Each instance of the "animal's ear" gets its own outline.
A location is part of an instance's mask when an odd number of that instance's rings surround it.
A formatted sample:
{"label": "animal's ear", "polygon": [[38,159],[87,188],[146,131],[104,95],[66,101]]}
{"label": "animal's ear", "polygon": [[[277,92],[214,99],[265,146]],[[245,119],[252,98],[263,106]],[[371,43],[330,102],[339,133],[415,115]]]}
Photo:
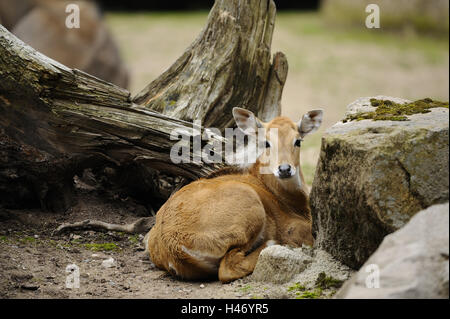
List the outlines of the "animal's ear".
{"label": "animal's ear", "polygon": [[322,122],[323,116],[323,110],[319,109],[317,110],[313,110],[306,113],[298,123],[298,129],[300,134],[302,138],[307,135],[316,131],[320,126]]}
{"label": "animal's ear", "polygon": [[247,135],[256,135],[257,129],[263,127],[263,126],[260,120],[250,111],[242,108],[234,107],[232,111],[233,115],[233,116],[238,127],[239,128]]}

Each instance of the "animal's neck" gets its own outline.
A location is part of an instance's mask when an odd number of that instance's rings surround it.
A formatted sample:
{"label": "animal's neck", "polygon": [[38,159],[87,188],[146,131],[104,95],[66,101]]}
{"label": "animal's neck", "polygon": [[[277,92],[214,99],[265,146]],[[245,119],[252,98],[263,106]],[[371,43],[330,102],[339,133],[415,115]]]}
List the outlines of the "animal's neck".
{"label": "animal's neck", "polygon": [[289,179],[281,180],[272,174],[261,174],[259,162],[256,162],[249,170],[250,174],[256,177],[265,185],[267,189],[275,195],[281,203],[285,205],[298,214],[303,215],[309,218],[310,215],[308,191],[305,184],[301,170],[297,166],[296,171],[296,175]]}

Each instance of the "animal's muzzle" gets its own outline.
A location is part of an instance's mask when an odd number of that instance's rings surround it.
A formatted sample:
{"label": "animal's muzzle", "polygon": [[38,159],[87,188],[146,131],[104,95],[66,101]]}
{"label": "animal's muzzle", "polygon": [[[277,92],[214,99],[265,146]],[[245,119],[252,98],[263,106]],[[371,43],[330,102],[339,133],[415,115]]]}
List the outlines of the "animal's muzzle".
{"label": "animal's muzzle", "polygon": [[283,179],[284,178],[288,178],[292,177],[293,173],[291,166],[292,165],[286,164],[281,164],[278,168],[278,172],[279,178]]}

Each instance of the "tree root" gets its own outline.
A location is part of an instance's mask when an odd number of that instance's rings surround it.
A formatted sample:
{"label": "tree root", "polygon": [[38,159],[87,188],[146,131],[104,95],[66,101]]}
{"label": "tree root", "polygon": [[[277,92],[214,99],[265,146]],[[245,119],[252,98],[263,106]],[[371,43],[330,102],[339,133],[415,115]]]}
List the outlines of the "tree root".
{"label": "tree root", "polygon": [[146,233],[152,228],[155,222],[155,216],[145,217],[139,219],[132,223],[123,225],[104,222],[96,220],[89,220],[89,219],[78,222],[72,223],[65,223],[59,226],[53,233],[53,235],[61,234],[66,231],[73,230],[95,230],[99,231],[103,230],[114,231],[122,232],[132,234]]}

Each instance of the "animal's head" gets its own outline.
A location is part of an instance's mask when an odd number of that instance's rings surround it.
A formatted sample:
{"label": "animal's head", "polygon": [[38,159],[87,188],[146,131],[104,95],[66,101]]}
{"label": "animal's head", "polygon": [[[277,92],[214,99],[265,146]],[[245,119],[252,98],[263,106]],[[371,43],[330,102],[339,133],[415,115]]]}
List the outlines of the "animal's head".
{"label": "animal's head", "polygon": [[264,136],[258,136],[259,143],[265,148],[258,158],[260,166],[264,170],[266,174],[272,174],[280,180],[286,180],[294,177],[298,177],[300,172],[300,149],[303,138],[309,134],[314,132],[321,126],[323,115],[323,110],[312,110],[303,115],[300,121],[296,123],[286,117],[277,117],[269,122],[265,123],[258,119],[252,112],[245,109],[235,107],[233,110],[233,115],[237,125],[245,134],[254,136],[258,133]]}

